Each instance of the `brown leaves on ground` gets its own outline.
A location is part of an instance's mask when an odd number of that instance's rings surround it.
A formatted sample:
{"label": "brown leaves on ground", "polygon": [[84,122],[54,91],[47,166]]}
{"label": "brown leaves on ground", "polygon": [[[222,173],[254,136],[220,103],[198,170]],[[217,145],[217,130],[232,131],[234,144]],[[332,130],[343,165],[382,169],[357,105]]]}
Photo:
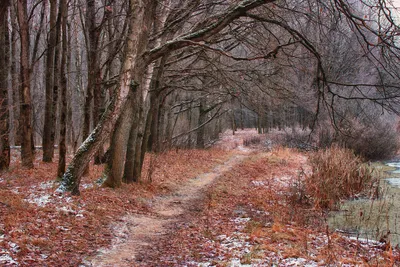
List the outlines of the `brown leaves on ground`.
{"label": "brown leaves on ground", "polygon": [[353,240],[331,231],[324,222],[325,214],[301,203],[292,206],[290,188],[301,172],[309,172],[304,154],[286,149],[277,149],[269,153],[262,153],[254,155],[225,174],[209,188],[203,203],[197,203],[201,209],[190,214],[186,222],[178,224],[165,239],[145,254],[142,266],[239,266],[246,264],[257,266],[344,266],[394,266],[400,263],[399,251],[393,249],[386,244]]}
{"label": "brown leaves on ground", "polygon": [[[249,158],[221,175],[218,180],[205,191],[204,198],[193,204],[182,220],[172,225],[168,233],[146,251],[141,251],[141,266],[237,266],[248,264],[255,266],[365,266],[394,266],[400,264],[399,251],[384,243],[368,243],[347,238],[326,228],[324,213],[313,209],[298,198],[293,198],[292,188],[302,175],[310,173],[306,155],[287,149],[278,148],[270,152],[254,152]],[[120,189],[100,188],[95,182],[101,175],[103,166],[91,166],[91,176],[82,180],[82,197],[59,196],[53,193],[56,187],[53,181],[56,171],[56,163],[37,163],[34,170],[23,170],[16,163],[13,169],[0,175],[0,264],[13,267],[17,262],[20,266],[78,266],[85,257],[96,253],[99,248],[109,246],[113,237],[111,226],[129,212],[145,214],[149,212],[154,197],[174,192],[182,184],[201,173],[208,172],[215,166],[226,161],[232,154],[225,151],[212,149],[203,151],[191,150],[172,151],[158,155],[147,155],[143,175],[144,182],[137,184],[125,185]],[[241,140],[247,133],[230,139],[230,145],[241,149]]]}
{"label": "brown leaves on ground", "polygon": [[[137,184],[124,185],[121,189],[100,188],[96,181],[102,174],[103,166],[91,166],[91,177],[84,177],[82,183],[82,197],[61,196],[54,193],[57,185],[54,181],[57,169],[57,163],[43,163],[37,160],[34,169],[30,170],[22,169],[16,160],[11,170],[0,174],[0,265],[11,266],[18,264],[22,266],[78,266],[84,257],[94,253],[100,248],[108,246],[113,238],[110,225],[128,212],[146,213],[153,197],[157,195],[168,193],[186,180],[204,172],[221,163],[229,156],[229,152],[215,149],[201,151],[195,150],[186,150],[172,151],[158,155],[147,155],[143,173],[144,182]],[[152,183],[147,182],[149,175],[148,168],[152,166]]]}

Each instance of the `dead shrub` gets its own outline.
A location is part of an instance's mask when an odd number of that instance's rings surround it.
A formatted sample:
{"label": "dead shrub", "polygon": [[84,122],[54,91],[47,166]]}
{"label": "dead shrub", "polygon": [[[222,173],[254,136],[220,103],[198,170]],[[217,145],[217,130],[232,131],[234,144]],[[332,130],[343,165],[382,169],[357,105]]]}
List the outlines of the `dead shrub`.
{"label": "dead shrub", "polygon": [[259,136],[250,136],[252,137],[248,137],[244,139],[243,140],[243,145],[249,147],[249,146],[258,145],[261,143],[261,137]]}
{"label": "dead shrub", "polygon": [[305,176],[305,186],[307,195],[317,209],[336,209],[340,200],[350,198],[361,192],[365,188],[373,181],[372,169],[362,162],[361,158],[355,155],[353,151],[349,149],[341,148],[333,145],[330,149],[321,150],[310,155],[309,160],[312,170],[311,174]]}
{"label": "dead shrub", "polygon": [[315,147],[313,144],[313,140],[311,140],[310,131],[309,129],[304,130],[302,129],[293,128],[285,131],[284,137],[284,141],[283,145],[290,148],[294,148],[305,151],[310,151],[315,149]]}
{"label": "dead shrub", "polygon": [[393,126],[388,123],[384,123],[376,120],[372,126],[372,124],[366,125],[352,121],[352,127],[339,137],[339,142],[354,151],[358,155],[360,155],[369,160],[375,160],[388,159],[396,155],[400,147],[397,133]]}

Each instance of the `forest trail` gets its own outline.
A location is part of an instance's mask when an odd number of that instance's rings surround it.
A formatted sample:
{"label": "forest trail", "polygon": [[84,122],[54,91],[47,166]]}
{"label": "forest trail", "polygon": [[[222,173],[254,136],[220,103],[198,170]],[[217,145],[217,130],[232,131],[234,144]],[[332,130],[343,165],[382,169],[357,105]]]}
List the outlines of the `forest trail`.
{"label": "forest trail", "polygon": [[198,209],[198,201],[204,197],[204,189],[225,173],[241,162],[249,156],[251,150],[239,146],[228,160],[217,166],[210,172],[202,174],[190,180],[179,188],[174,192],[166,196],[156,197],[153,201],[150,215],[137,214],[129,214],[118,221],[120,222],[113,226],[114,232],[114,237],[110,248],[99,250],[98,254],[92,258],[85,261],[83,266],[131,266],[140,262],[143,257],[140,252],[145,250],[150,246],[156,243],[158,239],[167,234],[170,229],[173,229],[172,225],[185,220],[185,214],[192,210]]}

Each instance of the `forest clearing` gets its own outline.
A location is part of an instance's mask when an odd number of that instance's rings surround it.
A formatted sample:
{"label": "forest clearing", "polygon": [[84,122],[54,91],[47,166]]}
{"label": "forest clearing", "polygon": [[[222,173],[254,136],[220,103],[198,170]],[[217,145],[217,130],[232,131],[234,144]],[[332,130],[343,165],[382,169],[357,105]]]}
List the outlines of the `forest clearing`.
{"label": "forest clearing", "polygon": [[[4,266],[272,266],[395,266],[400,263],[400,252],[389,243],[353,238],[328,227],[326,211],[315,209],[305,204],[291,202],[291,189],[296,181],[302,178],[301,173],[310,173],[310,168],[307,162],[308,153],[282,147],[270,148],[260,145],[247,147],[243,145],[243,139],[258,136],[255,130],[244,130],[232,135],[227,132],[214,148],[206,150],[175,150],[156,156],[151,183],[146,180],[139,184],[129,185],[120,189],[100,188],[96,182],[101,174],[101,167],[91,166],[91,175],[83,180],[82,195],[78,197],[58,194],[54,180],[56,163],[40,163],[32,170],[21,169],[17,161],[14,169],[2,174],[0,182],[1,210],[0,223],[1,241],[0,263]],[[151,159],[146,158],[146,167]],[[149,171],[145,166],[143,173]]]}

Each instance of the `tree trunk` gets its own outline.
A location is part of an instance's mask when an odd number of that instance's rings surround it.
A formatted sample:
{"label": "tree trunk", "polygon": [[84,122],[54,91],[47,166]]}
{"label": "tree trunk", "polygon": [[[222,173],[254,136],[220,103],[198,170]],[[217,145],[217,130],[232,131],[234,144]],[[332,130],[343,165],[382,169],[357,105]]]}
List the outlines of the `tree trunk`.
{"label": "tree trunk", "polygon": [[[97,125],[99,121],[101,115],[100,111],[102,108],[102,101],[101,82],[101,72],[99,58],[99,40],[102,27],[96,25],[96,1],[92,0],[87,1],[86,23],[86,27],[88,31],[88,45],[87,49],[88,59],[88,83],[87,87],[88,95],[87,104],[91,104],[93,98],[93,106],[92,113],[93,125]],[[89,129],[90,121],[90,111],[91,110],[87,109],[85,114],[86,122],[85,120],[86,129]],[[101,155],[98,153],[95,157],[95,163],[100,165],[101,161]],[[89,133],[88,131],[84,136],[85,139]]]}
{"label": "tree trunk", "polygon": [[67,29],[66,25],[67,17],[66,15],[67,11],[67,5],[66,0],[61,0],[60,5],[62,20],[62,52],[61,57],[60,80],[61,97],[60,99],[61,103],[60,118],[60,131],[59,150],[58,173],[58,177],[62,177],[65,171],[66,161],[66,127],[67,105],[67,81],[66,72],[67,50]]}
{"label": "tree trunk", "polygon": [[57,126],[58,100],[59,96],[60,76],[60,54],[61,46],[60,48],[61,32],[61,11],[59,8],[58,12],[56,24],[56,44],[54,54],[54,62],[53,66],[54,68],[53,85],[52,114],[51,116],[52,124],[50,140],[50,145],[49,143],[48,147],[52,158],[54,155],[54,147],[56,140]]}
{"label": "tree trunk", "polygon": [[124,173],[124,182],[129,183],[136,182],[140,181],[141,173],[140,175],[141,169],[141,164],[140,160],[141,156],[141,150],[143,138],[144,118],[143,119],[144,114],[144,110],[143,103],[140,103],[140,107],[137,113],[138,119],[136,127],[132,127],[130,135],[133,139],[128,143],[135,148],[133,148],[126,152],[131,152],[126,154],[126,165]]}
{"label": "tree trunk", "polygon": [[150,121],[147,122],[150,123],[149,128],[146,128],[148,132],[147,141],[147,151],[158,151],[157,147],[159,147],[158,142],[159,144],[158,135],[158,128],[159,116],[160,102],[162,79],[164,71],[165,64],[167,59],[169,55],[165,55],[159,60],[154,68],[153,76],[151,80],[150,87],[150,103],[149,116],[151,116]]}
{"label": "tree trunk", "polygon": [[164,106],[167,95],[166,92],[161,92],[159,96],[157,98],[155,114],[153,120],[151,132],[151,145],[152,151],[156,152],[160,152],[162,149],[162,144],[161,139],[163,135],[163,129],[165,124],[164,122],[165,118],[164,113]]}
{"label": "tree trunk", "polygon": [[56,17],[57,19],[57,0],[50,0],[50,21],[49,38],[48,42],[46,55],[45,88],[45,108],[44,123],[42,144],[43,148],[43,162],[51,162],[53,155],[51,146],[54,146],[54,141],[52,144],[52,130],[54,127],[53,122],[53,100],[54,64],[55,48],[57,44]]}
{"label": "tree trunk", "polygon": [[153,115],[150,111],[151,107],[150,108],[147,113],[145,125],[144,129],[143,138],[141,146],[140,161],[140,166],[137,167],[140,168],[137,172],[137,173],[141,176],[137,177],[140,182],[141,178],[142,168],[143,166],[145,155],[147,151],[151,128]]}
{"label": "tree trunk", "polygon": [[[131,134],[130,133],[135,126],[131,126],[135,123],[140,125],[141,116],[139,112],[139,121],[132,121],[133,112],[142,108],[143,97],[142,90],[144,90],[145,74],[147,67],[140,55],[146,51],[149,33],[147,29],[151,29],[152,20],[156,5],[156,1],[152,1],[143,12],[143,26],[146,28],[142,30],[138,40],[137,53],[138,58],[137,61],[139,65],[146,66],[142,68],[136,68],[133,72],[133,79],[140,83],[137,92],[131,92],[132,100],[126,103],[133,106],[124,109],[120,119],[122,123],[118,123],[112,138],[111,146],[110,165],[107,169],[108,175],[105,184],[106,186],[117,187],[121,186],[123,178],[125,165],[127,158],[127,149]],[[136,139],[135,149],[135,153],[137,153],[138,146],[137,145],[138,139]],[[137,108],[132,107],[136,104],[138,104]],[[119,152],[116,148],[120,149]],[[130,179],[127,176],[126,179]]]}
{"label": "tree trunk", "polygon": [[79,148],[63,176],[62,182],[58,190],[62,192],[68,191],[72,191],[72,194],[79,194],[79,183],[84,170],[91,158],[95,155],[102,144],[108,138],[114,127],[125,105],[129,91],[136,88],[139,80],[135,81],[131,70],[144,71],[149,64],[169,52],[191,45],[191,41],[202,41],[216,34],[221,31],[234,20],[244,15],[248,11],[262,5],[274,1],[272,0],[245,0],[230,8],[215,21],[211,22],[203,28],[197,31],[194,30],[188,34],[180,37],[175,40],[165,43],[145,53],[146,47],[141,47],[143,42],[147,42],[149,26],[156,19],[152,16],[145,16],[149,6],[155,5],[158,1],[152,0],[130,0],[130,16],[129,29],[125,49],[125,54],[123,66],[119,76],[120,82],[119,86],[114,90],[114,97],[98,124],[89,136]]}
{"label": "tree trunk", "polygon": [[21,145],[21,137],[19,129],[20,112],[19,105],[20,101],[19,96],[19,87],[20,85],[19,80],[20,76],[17,65],[19,61],[18,57],[17,46],[17,35],[18,31],[16,10],[12,6],[11,11],[11,24],[12,28],[11,39],[11,52],[12,56],[11,63],[11,76],[12,98],[12,102],[13,104],[12,109],[13,113],[12,120],[12,128],[13,126],[12,132],[14,141],[13,144],[17,146]]}
{"label": "tree trunk", "polygon": [[240,103],[240,126],[243,131],[244,129],[244,115],[243,106],[241,102]]}
{"label": "tree trunk", "polygon": [[130,92],[127,100],[126,105],[116,125],[115,130],[112,137],[110,148],[110,158],[105,170],[107,178],[103,185],[114,188],[120,187],[122,184],[122,178],[124,170],[124,167],[127,150],[132,147],[127,145],[129,140],[129,133],[134,122],[135,118],[134,114],[135,110],[134,108],[135,104],[135,92]]}
{"label": "tree trunk", "polygon": [[101,118],[97,126],[79,148],[63,176],[59,191],[63,192],[68,191],[75,195],[79,194],[79,186],[81,177],[89,161],[97,152],[100,147],[109,137],[114,128],[123,108],[127,101],[128,93],[138,87],[132,75],[132,70],[137,69],[145,69],[144,61],[138,62],[138,53],[143,52],[140,48],[139,41],[145,39],[149,27],[145,23],[150,20],[144,16],[145,12],[147,6],[156,1],[152,0],[131,0],[131,20],[129,24],[129,30],[126,42],[125,60],[120,75],[120,83],[114,92],[114,97],[107,109]]}
{"label": "tree trunk", "polygon": [[200,99],[199,110],[198,125],[199,129],[197,130],[197,134],[196,147],[200,149],[203,149],[205,146],[205,142],[204,138],[205,132],[205,127],[201,125],[203,125],[205,123],[206,117],[207,112],[205,111],[206,107],[206,99],[204,94]]}
{"label": "tree trunk", "polygon": [[10,163],[10,154],[9,131],[9,118],[8,95],[8,82],[9,62],[10,54],[9,47],[10,43],[9,42],[8,19],[8,11],[9,1],[7,0],[0,3],[0,171],[8,168]]}
{"label": "tree trunk", "polygon": [[30,87],[29,51],[30,44],[29,37],[29,28],[27,10],[27,0],[17,0],[17,12],[20,34],[21,49],[20,54],[20,77],[21,81],[20,92],[20,115],[21,137],[21,156],[22,166],[29,168],[33,168],[32,132],[32,109]]}
{"label": "tree trunk", "polygon": [[125,152],[125,157],[122,159],[126,161],[125,162],[123,177],[123,181],[126,183],[129,183],[134,181],[133,177],[134,167],[134,157],[136,153],[136,147],[138,132],[139,113],[139,111],[137,107],[133,112],[132,117],[134,118],[134,122],[131,126],[129,134],[129,139],[127,144],[127,148]]}
{"label": "tree trunk", "polygon": [[[140,116],[140,124],[138,128],[138,130],[136,142],[136,146],[134,158],[134,164],[132,180],[137,182],[141,181],[141,177],[142,163],[143,165],[142,158],[142,153],[146,151],[142,151],[144,139],[145,123],[145,121],[143,117],[145,117],[144,111],[142,109]],[[143,154],[143,158],[144,158],[144,154]]]}

